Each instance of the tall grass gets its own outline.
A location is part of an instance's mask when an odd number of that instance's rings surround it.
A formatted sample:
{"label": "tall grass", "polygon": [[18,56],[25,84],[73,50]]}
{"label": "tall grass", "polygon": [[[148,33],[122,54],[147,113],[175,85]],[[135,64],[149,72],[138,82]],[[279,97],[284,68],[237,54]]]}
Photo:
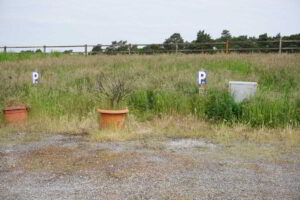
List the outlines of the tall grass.
{"label": "tall grass", "polygon": [[129,103],[133,110],[137,110],[139,115],[143,120],[145,113],[148,118],[150,113],[153,115],[162,113],[173,114],[180,114],[185,115],[190,113],[201,119],[208,120],[214,122],[219,122],[231,124],[234,123],[244,123],[256,127],[268,126],[269,127],[282,127],[286,125],[298,126],[300,122],[299,120],[300,116],[299,104],[300,100],[298,99],[294,100],[290,100],[287,96],[276,99],[267,99],[264,95],[256,97],[241,103],[236,103],[231,95],[229,95],[227,91],[214,89],[209,89],[206,94],[200,96],[196,94],[188,96],[172,92],[162,91],[140,91],[132,94]]}
{"label": "tall grass", "polygon": [[250,101],[243,103],[242,108],[242,116],[241,121],[254,126],[262,126],[275,127],[289,125],[295,126],[299,126],[300,122],[300,107],[299,105],[300,99],[291,99],[287,96],[280,97],[277,99],[267,99],[264,95],[251,99]]}
{"label": "tall grass", "polygon": [[[51,119],[56,120],[61,118],[80,122],[88,117],[96,115],[95,110],[103,104],[103,100],[98,98],[96,77],[100,74],[108,75],[117,74],[128,79],[134,78],[131,90],[125,101],[136,118],[142,121],[165,115],[193,115],[202,120],[232,124],[241,123],[256,127],[264,126],[271,127],[299,126],[300,120],[300,94],[299,90],[300,64],[300,55],[296,54],[290,55],[259,54],[243,55],[234,54],[230,55],[217,54],[213,55],[178,55],[126,56],[122,55],[110,56],[91,56],[87,57],[81,56],[47,56],[34,54],[23,59],[21,55],[10,55],[11,57],[1,58],[0,67],[0,107],[1,111],[9,102],[21,102],[29,105],[31,109],[30,120]],[[246,81],[257,81],[259,86],[257,96],[247,101],[240,103],[235,103],[233,99],[228,93],[227,84],[229,80]],[[196,84],[196,71],[202,69],[208,70],[208,83],[205,94],[200,95]],[[31,85],[31,71],[39,71],[41,75],[41,84]],[[3,118],[0,118],[0,126],[4,125]],[[114,80],[106,79],[113,82]]]}
{"label": "tall grass", "polygon": [[40,53],[26,52],[22,52],[18,53],[0,53],[0,62],[11,61],[20,61],[24,60],[35,59],[49,57],[58,57],[62,55],[62,53],[58,52],[53,52],[49,54]]}

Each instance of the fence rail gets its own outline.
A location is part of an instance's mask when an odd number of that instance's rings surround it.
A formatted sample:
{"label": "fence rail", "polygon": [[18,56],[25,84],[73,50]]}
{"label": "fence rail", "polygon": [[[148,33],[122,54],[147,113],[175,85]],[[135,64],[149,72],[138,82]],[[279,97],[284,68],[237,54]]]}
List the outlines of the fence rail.
{"label": "fence rail", "polygon": [[[226,53],[235,52],[276,52],[280,53],[285,52],[300,52],[300,40],[286,40],[278,39],[280,40],[256,41],[257,40],[249,41],[229,41],[215,42],[193,43],[174,43],[152,44],[113,44],[109,45],[105,44],[89,45],[90,44],[78,45],[53,45],[31,46],[0,46],[0,50],[2,49],[3,53],[9,52],[8,49],[39,49],[45,53],[51,49],[51,50],[59,48],[79,48],[83,50],[81,51],[74,52],[73,49],[69,50],[68,49],[68,53],[79,53],[87,55],[100,54],[142,54],[165,53],[201,53],[222,52]],[[93,48],[95,47],[100,47],[97,51],[93,49],[89,52],[87,48]]]}

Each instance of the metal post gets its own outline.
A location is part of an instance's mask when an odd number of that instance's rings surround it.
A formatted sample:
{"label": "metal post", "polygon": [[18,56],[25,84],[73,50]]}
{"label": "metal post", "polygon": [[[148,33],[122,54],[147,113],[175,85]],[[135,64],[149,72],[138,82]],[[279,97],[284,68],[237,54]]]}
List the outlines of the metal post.
{"label": "metal post", "polygon": [[5,45],[4,47],[4,53],[8,52],[7,51],[7,47]]}
{"label": "metal post", "polygon": [[282,37],[280,37],[279,44],[279,54],[283,53],[282,52]]}
{"label": "metal post", "polygon": [[44,54],[46,54],[46,44],[45,46],[44,44],[43,49]]}
{"label": "metal post", "polygon": [[87,44],[84,45],[85,56],[89,55],[87,53]]}

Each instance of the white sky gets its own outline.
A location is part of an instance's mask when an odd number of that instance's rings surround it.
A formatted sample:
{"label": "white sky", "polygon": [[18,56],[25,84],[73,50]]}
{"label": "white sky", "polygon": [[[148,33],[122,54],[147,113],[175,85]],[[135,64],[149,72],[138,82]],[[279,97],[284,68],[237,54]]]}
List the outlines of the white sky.
{"label": "white sky", "polygon": [[197,32],[203,29],[214,38],[219,37],[222,30],[227,29],[235,36],[241,35],[256,36],[263,33],[267,33],[272,36],[278,34],[287,35],[300,33],[300,0],[104,0],[0,0],[0,46],[8,45],[65,45],[88,44],[109,44],[115,40],[126,40],[130,43],[161,43],[173,33],[179,32],[185,40],[190,41],[195,40]]}

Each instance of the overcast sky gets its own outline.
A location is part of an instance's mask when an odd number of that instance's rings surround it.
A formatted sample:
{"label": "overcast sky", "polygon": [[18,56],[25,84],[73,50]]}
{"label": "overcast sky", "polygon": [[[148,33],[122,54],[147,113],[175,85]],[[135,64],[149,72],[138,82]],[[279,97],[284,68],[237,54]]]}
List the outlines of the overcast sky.
{"label": "overcast sky", "polygon": [[190,41],[194,40],[198,31],[203,29],[214,38],[219,37],[222,30],[227,29],[235,36],[241,35],[256,36],[263,33],[267,33],[272,36],[277,34],[286,35],[300,33],[300,0],[104,0],[0,0],[0,46],[9,45],[65,45],[88,44],[109,44],[114,40],[126,40],[130,43],[161,43],[172,34],[176,32],[180,33],[185,40]]}

